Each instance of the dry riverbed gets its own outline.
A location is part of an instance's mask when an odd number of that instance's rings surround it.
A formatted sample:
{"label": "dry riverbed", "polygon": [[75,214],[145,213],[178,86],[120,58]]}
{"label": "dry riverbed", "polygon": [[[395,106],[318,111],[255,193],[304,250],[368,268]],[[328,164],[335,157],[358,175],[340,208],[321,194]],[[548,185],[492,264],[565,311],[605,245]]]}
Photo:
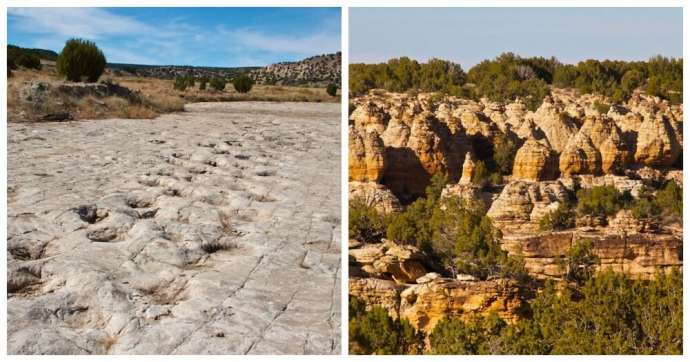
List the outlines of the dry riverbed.
{"label": "dry riverbed", "polygon": [[53,123],[10,123],[8,127],[8,352],[14,354],[120,354],[183,354],[340,353],[340,149],[339,104],[237,102],[188,104],[187,112],[164,115],[153,120],[115,119]]}

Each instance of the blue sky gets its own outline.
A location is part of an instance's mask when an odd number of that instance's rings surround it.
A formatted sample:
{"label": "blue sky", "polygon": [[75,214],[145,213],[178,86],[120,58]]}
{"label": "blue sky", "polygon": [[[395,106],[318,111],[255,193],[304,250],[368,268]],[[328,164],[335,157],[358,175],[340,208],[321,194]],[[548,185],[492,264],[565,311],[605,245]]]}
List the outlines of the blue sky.
{"label": "blue sky", "polygon": [[120,63],[192,65],[201,66],[261,66],[283,61],[292,61],[315,55],[340,51],[340,8],[8,8],[8,43],[26,47],[51,49],[59,52],[68,38],[77,37],[93,40],[104,52],[108,61]]}
{"label": "blue sky", "polygon": [[423,62],[433,57],[455,61],[467,69],[480,61],[509,51],[524,56],[555,56],[563,62],[574,63],[586,59],[644,60],[657,54],[682,58],[682,8],[450,8],[349,8],[349,30],[350,62],[383,62],[393,57],[408,56]]}

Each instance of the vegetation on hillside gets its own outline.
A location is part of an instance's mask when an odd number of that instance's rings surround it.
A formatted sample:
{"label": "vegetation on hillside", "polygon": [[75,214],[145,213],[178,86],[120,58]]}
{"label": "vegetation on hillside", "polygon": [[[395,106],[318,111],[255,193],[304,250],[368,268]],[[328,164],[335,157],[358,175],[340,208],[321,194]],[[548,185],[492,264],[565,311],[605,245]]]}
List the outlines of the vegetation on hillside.
{"label": "vegetation on hillside", "polygon": [[[429,354],[682,354],[683,313],[682,292],[682,273],[675,268],[670,273],[660,274],[653,280],[634,280],[625,275],[608,271],[585,277],[581,284],[566,285],[549,280],[529,305],[529,317],[519,319],[517,323],[509,324],[493,313],[485,316],[469,315],[465,318],[448,318],[439,322],[428,336],[430,344]],[[349,349],[350,354],[420,354],[424,336],[415,331],[406,320],[393,320],[384,308],[374,306],[368,312],[357,298],[350,296]]]}
{"label": "vegetation on hillside", "polygon": [[349,207],[349,222],[350,238],[366,242],[378,242],[385,233],[386,238],[395,242],[415,245],[428,254],[451,275],[460,274],[468,274],[480,279],[486,279],[492,276],[501,276],[521,278],[526,277],[521,261],[509,256],[500,246],[501,232],[493,226],[490,218],[485,215],[484,204],[468,202],[455,197],[441,199],[441,192],[448,179],[441,175],[435,175],[426,190],[426,196],[416,200],[402,212],[395,212],[385,216],[358,200],[351,201]]}
{"label": "vegetation on hillside", "polygon": [[633,280],[624,275],[608,271],[588,279],[579,287],[564,287],[553,282],[547,282],[544,288],[530,304],[531,318],[525,318],[511,326],[494,316],[472,318],[468,320],[450,319],[440,322],[430,335],[431,353],[441,354],[682,354],[682,273],[675,270],[669,274],[659,274],[655,280]]}
{"label": "vegetation on hillside", "polygon": [[26,49],[17,47],[16,46],[8,45],[7,50],[7,64],[8,70],[14,70],[20,67],[31,69],[41,69],[40,57],[34,52],[30,49]]}
{"label": "vegetation on hillside", "polygon": [[50,50],[31,48],[24,48],[9,44],[7,47],[7,60],[8,74],[11,74],[10,71],[21,67],[31,69],[41,69],[41,59],[52,61],[57,59],[58,54]]}
{"label": "vegetation on hillside", "polygon": [[440,92],[456,96],[477,99],[483,96],[495,101],[510,102],[519,96],[530,109],[536,109],[548,93],[550,85],[566,88],[574,88],[583,93],[593,93],[607,96],[614,102],[626,101],[637,88],[675,103],[682,103],[682,59],[657,56],[645,61],[634,61],[586,60],[574,65],[561,63],[555,58],[532,57],[524,58],[512,53],[504,53],[492,60],[486,60],[472,67],[466,73],[458,64],[438,59],[431,59],[426,64],[404,57],[390,60],[386,63],[372,64],[350,64],[350,93],[358,96],[371,89],[380,88],[396,92],[415,90],[430,92]]}
{"label": "vegetation on hillside", "polygon": [[177,76],[174,81],[173,86],[174,90],[184,91],[188,88],[192,88],[195,84],[195,80],[193,76],[189,75],[185,75],[181,76]]}
{"label": "vegetation on hillside", "polygon": [[377,354],[381,355],[388,354],[422,354],[424,344],[422,334],[415,331],[411,324],[405,320],[395,320],[390,317],[385,309],[376,306],[367,311],[363,302],[352,296],[349,299],[349,352],[353,354]]}

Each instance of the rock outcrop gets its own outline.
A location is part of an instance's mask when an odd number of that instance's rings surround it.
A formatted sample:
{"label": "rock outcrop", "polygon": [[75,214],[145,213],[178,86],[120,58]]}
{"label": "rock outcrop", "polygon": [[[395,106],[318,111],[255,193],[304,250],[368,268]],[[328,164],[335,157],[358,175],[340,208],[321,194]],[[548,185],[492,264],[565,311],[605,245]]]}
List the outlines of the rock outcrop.
{"label": "rock outcrop", "polygon": [[350,266],[349,295],[358,298],[368,306],[380,306],[386,309],[391,317],[396,319],[401,318],[408,320],[415,329],[429,333],[442,318],[452,317],[467,318],[471,316],[495,313],[509,323],[515,322],[524,311],[525,303],[516,281],[509,279],[497,279],[480,281],[470,277],[460,276],[456,279],[442,277],[428,269],[429,259],[414,246],[400,246],[388,241],[378,244],[351,243],[350,253]]}
{"label": "rock outcrop", "polygon": [[459,182],[462,184],[468,184],[472,183],[472,178],[473,178],[476,165],[471,153],[468,152],[465,157],[465,159],[462,168],[462,174]]}
{"label": "rock outcrop", "polygon": [[578,128],[570,119],[567,114],[563,113],[550,97],[546,97],[542,104],[532,116],[535,124],[543,131],[552,148],[558,152],[563,152],[571,139],[577,132]]}
{"label": "rock outcrop", "polygon": [[349,129],[349,177],[350,181],[367,181],[376,182],[380,181],[383,176],[386,167],[385,156],[385,149],[379,136],[374,132],[361,132],[351,126]]}
{"label": "rock outcrop", "polygon": [[664,234],[638,233],[628,235],[601,233],[576,230],[550,233],[528,236],[504,238],[503,247],[512,255],[520,255],[525,262],[525,268],[532,275],[540,279],[553,278],[560,278],[564,272],[560,262],[574,243],[583,240],[591,240],[593,244],[592,252],[599,258],[600,263],[597,267],[598,272],[609,268],[616,272],[627,273],[633,278],[646,279],[653,278],[657,272],[663,272],[671,268],[682,266],[682,240],[676,236]]}
{"label": "rock outcrop", "polygon": [[378,211],[385,214],[393,212],[398,212],[402,210],[402,208],[399,201],[395,195],[383,185],[372,182],[365,182],[351,181],[349,184],[349,192],[348,194],[349,200],[360,200],[370,207],[374,207]]}
{"label": "rock outcrop", "polygon": [[358,248],[350,249],[349,253],[358,268],[367,275],[373,277],[387,277],[399,283],[406,283],[413,282],[418,278],[428,273],[426,265],[430,265],[430,259],[416,248],[408,245],[400,245],[393,242],[384,240],[384,242],[377,244],[365,244]]}
{"label": "rock outcrop", "polygon": [[413,118],[409,127],[409,136],[405,137],[406,131],[401,134],[402,138],[391,141],[388,129],[384,135],[384,142],[386,142],[386,158],[387,164],[383,183],[391,189],[399,198],[408,200],[422,195],[432,176],[437,173],[447,175],[450,180],[458,180],[461,167],[467,145],[463,145],[458,137],[450,133],[448,127],[437,119],[430,112],[423,112]]}
{"label": "rock outcrop", "polygon": [[567,176],[581,174],[601,174],[601,155],[587,135],[582,132],[578,132],[568,143],[560,156],[559,163],[559,168],[562,175]]}
{"label": "rock outcrop", "polygon": [[675,162],[682,152],[682,149],[679,144],[673,128],[667,118],[659,115],[657,117],[645,119],[640,126],[637,138],[637,145],[635,155],[635,162],[649,166],[670,166]]}
{"label": "rock outcrop", "polygon": [[496,224],[501,226],[504,233],[511,231],[535,232],[539,222],[544,215],[550,211],[555,210],[559,205],[568,201],[569,197],[568,191],[560,181],[529,182],[516,180],[507,184],[488,210],[487,214]]}
{"label": "rock outcrop", "polygon": [[529,138],[516,153],[512,173],[513,179],[529,181],[535,181],[550,180],[556,178],[558,174],[558,158],[545,140],[539,141],[533,138]]}
{"label": "rock outcrop", "polygon": [[451,318],[455,317],[463,319],[477,315],[487,315],[494,312],[505,321],[511,323],[517,320],[525,307],[525,302],[515,281],[508,279],[496,279],[485,281],[462,281],[445,278],[439,278],[427,283],[413,285],[400,293],[400,317],[409,321],[415,329],[430,333],[439,321],[445,318]]}

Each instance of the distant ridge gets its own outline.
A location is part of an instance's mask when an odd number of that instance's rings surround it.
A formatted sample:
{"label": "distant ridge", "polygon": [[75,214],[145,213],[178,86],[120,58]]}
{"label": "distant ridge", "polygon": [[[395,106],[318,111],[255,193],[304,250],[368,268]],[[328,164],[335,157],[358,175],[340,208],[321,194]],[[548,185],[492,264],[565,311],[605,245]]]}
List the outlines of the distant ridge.
{"label": "distant ridge", "polygon": [[251,72],[250,76],[259,83],[268,84],[293,85],[307,85],[324,86],[330,83],[340,84],[341,76],[341,51],[337,53],[313,56],[296,62],[284,62],[273,64],[268,66]]}

